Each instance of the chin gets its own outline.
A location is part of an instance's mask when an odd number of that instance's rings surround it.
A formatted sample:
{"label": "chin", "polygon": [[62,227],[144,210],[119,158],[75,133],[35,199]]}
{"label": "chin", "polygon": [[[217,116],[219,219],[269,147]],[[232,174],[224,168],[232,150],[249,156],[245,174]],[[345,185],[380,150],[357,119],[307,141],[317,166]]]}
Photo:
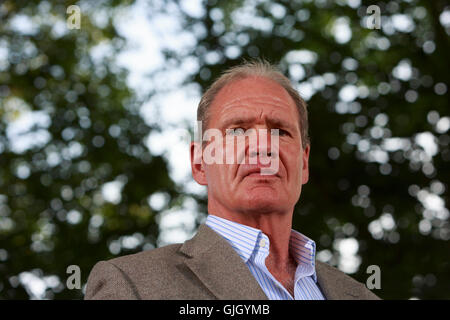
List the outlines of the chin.
{"label": "chin", "polygon": [[288,202],[288,200],[283,197],[280,197],[280,193],[268,190],[253,190],[243,195],[246,198],[241,202],[245,203],[245,206],[248,210],[257,211],[261,213],[266,212],[271,212],[281,210],[285,207]]}

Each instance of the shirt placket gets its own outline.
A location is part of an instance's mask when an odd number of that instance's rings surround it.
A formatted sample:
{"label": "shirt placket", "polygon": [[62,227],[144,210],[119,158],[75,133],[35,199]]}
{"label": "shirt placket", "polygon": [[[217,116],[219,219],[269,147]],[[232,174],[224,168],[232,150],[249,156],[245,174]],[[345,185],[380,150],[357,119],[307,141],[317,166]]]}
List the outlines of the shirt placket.
{"label": "shirt placket", "polygon": [[[272,282],[272,285],[276,287],[277,289],[282,291],[286,298],[293,301],[293,298],[287,290],[281,284],[270,272],[265,264],[266,259],[269,254],[270,243],[268,237],[262,233],[256,244],[257,254],[255,261],[257,265],[263,272],[267,276],[268,280]],[[278,296],[275,292],[271,292],[271,293],[275,299],[282,299],[285,297]]]}

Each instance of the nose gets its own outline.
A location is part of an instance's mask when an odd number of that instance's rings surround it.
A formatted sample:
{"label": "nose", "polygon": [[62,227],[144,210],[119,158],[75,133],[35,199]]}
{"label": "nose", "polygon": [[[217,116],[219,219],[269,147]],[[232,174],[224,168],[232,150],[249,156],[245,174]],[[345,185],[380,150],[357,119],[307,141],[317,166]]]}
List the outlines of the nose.
{"label": "nose", "polygon": [[273,141],[277,136],[272,135],[270,129],[262,128],[257,130],[257,141],[256,145],[251,143],[249,143],[248,151],[250,163],[256,163],[260,165],[270,165],[271,158],[275,158],[278,154],[278,150],[276,150],[278,145],[277,141]]}

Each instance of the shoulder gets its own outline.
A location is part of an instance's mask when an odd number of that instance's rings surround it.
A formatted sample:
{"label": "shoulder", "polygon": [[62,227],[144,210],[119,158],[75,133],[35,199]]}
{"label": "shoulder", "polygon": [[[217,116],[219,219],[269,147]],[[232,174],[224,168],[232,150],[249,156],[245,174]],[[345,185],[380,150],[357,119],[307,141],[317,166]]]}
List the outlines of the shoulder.
{"label": "shoulder", "polygon": [[158,277],[166,275],[166,277],[172,272],[177,263],[177,252],[182,244],[175,244],[159,248],[102,261],[97,262],[92,269],[89,275],[87,285],[85,299],[142,299],[141,292],[140,283],[155,283]]}
{"label": "shoulder", "polygon": [[105,261],[128,274],[153,272],[156,271],[163,271],[168,265],[172,265],[177,262],[178,253],[181,244],[173,244],[162,247],[144,251],[115,258]]}
{"label": "shoulder", "polygon": [[173,244],[153,249],[147,250],[133,254],[126,255],[111,259],[107,261],[114,264],[118,266],[125,266],[129,264],[141,263],[145,263],[146,261],[151,260],[169,259],[177,254],[177,252],[182,244]]}
{"label": "shoulder", "polygon": [[316,268],[318,273],[325,274],[328,276],[342,280],[348,281],[350,283],[357,285],[363,285],[363,284],[357,281],[350,276],[335,267],[332,266],[327,263],[319,261],[316,261]]}
{"label": "shoulder", "polygon": [[316,261],[316,270],[319,282],[322,288],[328,295],[333,296],[339,299],[351,299],[374,300],[379,300],[380,298],[371,291],[362,283],[334,267],[324,262]]}

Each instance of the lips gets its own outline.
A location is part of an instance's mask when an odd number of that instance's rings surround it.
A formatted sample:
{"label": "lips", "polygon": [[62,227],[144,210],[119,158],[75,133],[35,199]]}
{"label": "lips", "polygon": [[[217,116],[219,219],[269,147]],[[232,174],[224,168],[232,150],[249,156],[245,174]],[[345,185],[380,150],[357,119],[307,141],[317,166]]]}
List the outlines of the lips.
{"label": "lips", "polygon": [[251,173],[246,176],[261,176],[260,172],[253,172],[255,173]]}
{"label": "lips", "polygon": [[260,175],[261,171],[261,168],[257,167],[254,167],[256,168],[252,168],[247,170],[246,171],[244,175],[244,177],[257,174]]}
{"label": "lips", "polygon": [[279,177],[279,175],[278,174],[270,175],[261,175],[261,168],[264,168],[268,166],[256,165],[241,165],[240,172],[241,170],[241,175],[242,179],[246,178],[247,177],[259,177],[266,178],[275,177]]}

